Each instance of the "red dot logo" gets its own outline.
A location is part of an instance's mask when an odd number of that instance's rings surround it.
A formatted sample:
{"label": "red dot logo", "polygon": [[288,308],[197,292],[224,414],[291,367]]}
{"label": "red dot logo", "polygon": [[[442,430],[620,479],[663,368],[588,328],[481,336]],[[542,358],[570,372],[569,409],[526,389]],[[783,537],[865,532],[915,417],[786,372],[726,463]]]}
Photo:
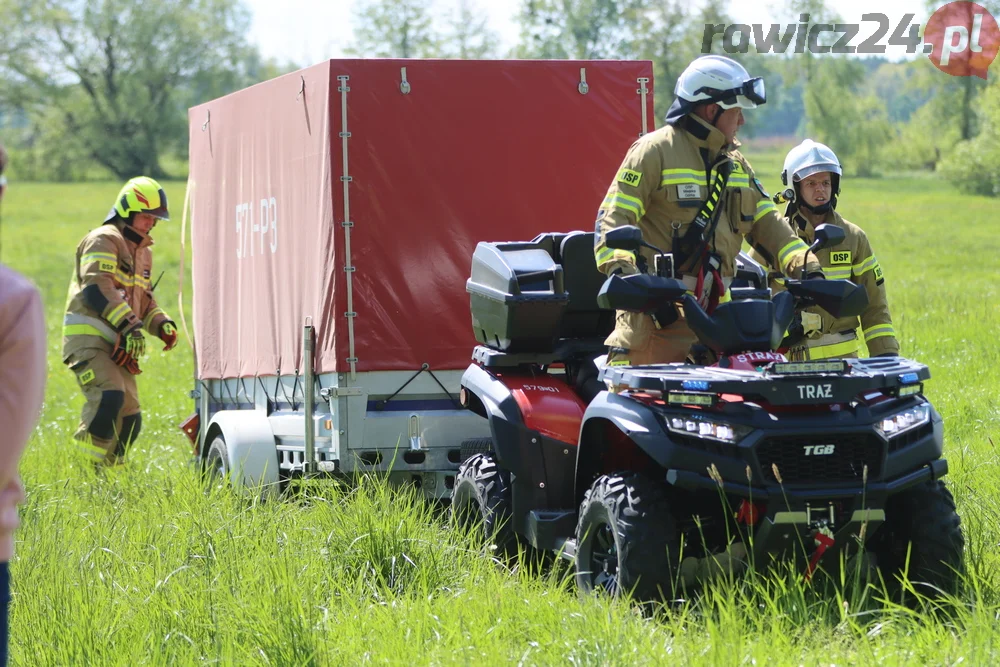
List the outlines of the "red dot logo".
{"label": "red dot logo", "polygon": [[935,67],[953,76],[976,76],[987,80],[987,71],[1000,49],[1000,29],[995,19],[985,7],[975,3],[962,0],[945,4],[933,13],[925,27],[924,34],[924,50]]}

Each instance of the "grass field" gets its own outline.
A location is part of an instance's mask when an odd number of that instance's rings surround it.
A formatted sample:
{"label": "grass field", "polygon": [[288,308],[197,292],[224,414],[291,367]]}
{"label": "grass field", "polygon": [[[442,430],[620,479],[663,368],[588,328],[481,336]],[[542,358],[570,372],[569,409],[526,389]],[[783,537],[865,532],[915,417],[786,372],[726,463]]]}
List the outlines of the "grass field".
{"label": "grass field", "polygon": [[[70,443],[82,398],[59,358],[61,312],[75,244],[106,212],[120,184],[48,185],[14,182],[2,208],[2,260],[36,280],[46,299],[49,328],[49,382],[44,414],[22,465],[28,493],[13,566],[12,665],[225,664],[229,665],[438,664],[921,665],[1000,664],[1000,457],[992,436],[1000,422],[1000,345],[997,200],[961,196],[932,175],[845,181],[840,212],[866,229],[884,269],[894,318],[904,354],[931,366],[927,394],[944,417],[950,480],[966,530],[969,577],[963,594],[933,614],[880,603],[874,590],[819,596],[794,577],[752,578],[710,588],[703,598],[668,613],[643,616],[624,602],[579,595],[562,573],[535,574],[530,567],[505,568],[481,555],[476,545],[411,496],[370,481],[349,493],[323,483],[282,501],[252,505],[218,489],[207,493],[189,463],[190,449],[175,425],[191,411],[192,354],[185,344],[168,354],[155,351],[139,379],[145,427],[128,468],[99,475],[74,460]],[[167,269],[158,292],[162,306],[176,314],[179,223],[158,227],[154,270]],[[780,153],[753,154],[752,142],[747,152],[768,187],[777,187]],[[183,183],[166,184],[171,201],[182,202]]]}

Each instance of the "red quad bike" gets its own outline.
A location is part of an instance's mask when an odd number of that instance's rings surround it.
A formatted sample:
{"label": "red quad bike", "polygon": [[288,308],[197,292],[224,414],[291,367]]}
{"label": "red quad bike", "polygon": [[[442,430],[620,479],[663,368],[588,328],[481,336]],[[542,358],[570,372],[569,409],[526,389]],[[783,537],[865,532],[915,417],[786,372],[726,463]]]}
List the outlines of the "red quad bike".
{"label": "red quad bike", "polygon": [[[797,309],[817,305],[836,317],[860,314],[868,302],[864,289],[846,280],[786,280],[786,290],[772,296],[761,268],[743,254],[730,300],[708,314],[677,279],[651,274],[606,277],[596,270],[593,233],[543,234],[528,242],[478,244],[467,284],[477,345],[462,380],[461,403],[489,421],[492,438],[460,466],[452,494],[452,514],[459,523],[480,524],[502,552],[522,544],[572,560],[581,589],[633,594],[637,599],[671,598],[695,587],[720,570],[741,571],[791,559],[809,577],[819,568],[832,573],[848,560],[877,568],[887,585],[898,590],[902,574],[929,596],[955,591],[963,571],[964,539],[953,499],[941,479],[949,469],[942,455],[942,419],[922,394],[928,367],[899,357],[789,362],[776,351]],[[682,304],[689,327],[719,358],[711,367],[680,363],[603,367],[604,339],[614,326],[614,309],[651,313],[669,302]],[[608,246],[635,251],[645,245],[638,229],[625,227],[608,234]],[[831,225],[818,227],[812,250],[838,244],[844,231]]]}

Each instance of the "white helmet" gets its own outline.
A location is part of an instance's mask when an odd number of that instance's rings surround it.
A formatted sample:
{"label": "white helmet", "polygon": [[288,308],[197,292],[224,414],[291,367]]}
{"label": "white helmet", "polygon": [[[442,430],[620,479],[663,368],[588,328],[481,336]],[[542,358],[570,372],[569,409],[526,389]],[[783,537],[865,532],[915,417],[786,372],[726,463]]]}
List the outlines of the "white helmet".
{"label": "white helmet", "polygon": [[[792,148],[786,156],[781,176],[782,183],[790,187],[785,192],[786,199],[791,202],[789,206],[794,208],[800,205],[816,213],[824,213],[836,206],[839,193],[842,168],[835,153],[827,145],[807,139],[798,145]],[[832,196],[829,201],[818,207],[811,206],[803,201],[799,202],[799,192],[797,183],[811,175],[823,172],[831,173]]]}
{"label": "white helmet", "polygon": [[839,178],[842,174],[842,168],[836,155],[827,145],[807,139],[790,150],[785,159],[781,176],[782,184],[791,185],[813,174],[821,172],[830,172],[835,175],[834,189],[835,193],[839,190]]}
{"label": "white helmet", "polygon": [[716,55],[707,55],[696,58],[681,74],[676,83],[674,91],[677,98],[689,103],[717,103],[723,110],[738,106],[747,109],[752,109],[766,102],[764,82],[761,77],[752,78],[744,67],[733,59]]}

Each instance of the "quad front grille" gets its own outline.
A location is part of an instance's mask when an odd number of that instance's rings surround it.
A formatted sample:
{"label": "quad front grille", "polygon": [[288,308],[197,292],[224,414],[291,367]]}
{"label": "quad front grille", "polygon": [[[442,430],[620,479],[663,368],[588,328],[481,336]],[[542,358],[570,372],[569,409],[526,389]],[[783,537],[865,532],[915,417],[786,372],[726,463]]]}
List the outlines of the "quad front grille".
{"label": "quad front grille", "polygon": [[773,466],[777,468],[784,484],[802,484],[853,481],[861,482],[866,464],[868,469],[868,479],[873,481],[880,475],[886,445],[876,434],[861,434],[812,435],[804,436],[773,436],[765,438],[756,448],[758,460],[767,479],[776,482]]}

